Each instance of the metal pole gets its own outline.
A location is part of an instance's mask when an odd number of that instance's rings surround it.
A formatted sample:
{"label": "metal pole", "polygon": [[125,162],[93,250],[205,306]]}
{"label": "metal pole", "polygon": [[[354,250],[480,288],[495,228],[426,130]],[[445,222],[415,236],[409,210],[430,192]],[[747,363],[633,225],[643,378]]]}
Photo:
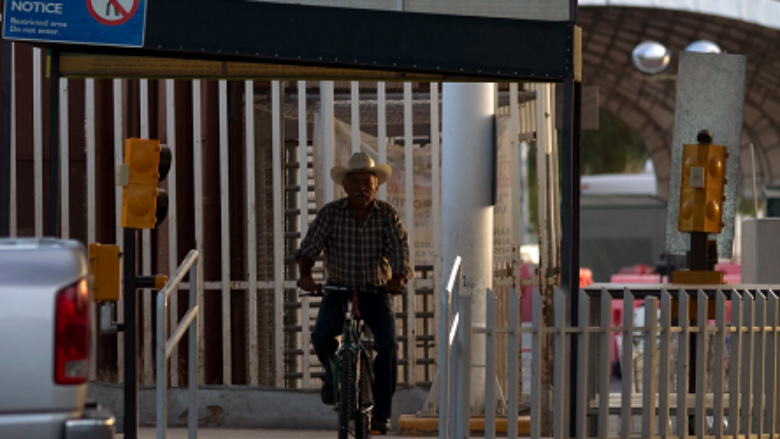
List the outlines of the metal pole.
{"label": "metal pole", "polygon": [[[197,439],[198,399],[198,341],[199,337],[198,330],[199,325],[198,320],[202,314],[199,311],[195,319],[190,323],[189,334],[188,382],[189,388],[189,398],[188,421],[189,439]],[[192,309],[198,306],[199,276],[199,262],[191,266],[190,273],[190,289],[189,308]],[[198,259],[202,257],[199,252]]]}
{"label": "metal pole", "polygon": [[137,326],[138,315],[137,310],[136,283],[136,239],[137,229],[124,228],[123,261],[123,288],[124,310],[124,357],[125,361],[124,378],[124,439],[137,439],[138,425],[138,383]]}
{"label": "metal pole", "polygon": [[[581,83],[575,82],[572,78],[564,79],[563,141],[562,154],[563,183],[561,208],[562,234],[561,252],[562,266],[562,290],[569,293],[567,300],[571,303],[568,316],[571,326],[578,327],[580,253],[579,248],[579,232],[580,162],[579,158],[580,138],[580,113]],[[569,381],[570,385],[569,412],[569,435],[576,437],[577,372],[578,353],[577,334],[571,334]],[[564,325],[566,322],[556,322],[556,325]]]}
{"label": "metal pole", "polygon": [[[494,148],[494,84],[444,83],[443,89],[442,204],[442,238],[442,266],[450,266],[458,255],[463,258],[462,275],[466,281],[460,294],[467,297],[464,301],[471,303],[473,323],[478,326],[485,325],[486,290],[492,288],[493,274],[493,195],[495,164],[492,154],[484,152]],[[480,414],[484,409],[485,343],[485,334],[475,334],[468,339],[472,342],[472,356],[464,357],[464,367],[471,366],[470,389],[471,398],[466,401],[467,406]],[[471,327],[463,325],[461,329],[466,334],[471,334]],[[466,322],[461,314],[461,325]],[[440,283],[445,284],[448,279],[442,279]]]}
{"label": "metal pole", "polygon": [[0,170],[0,237],[10,237],[11,202],[11,120],[11,116],[14,109],[12,107],[12,82],[11,78],[12,62],[12,42],[3,39],[2,46],[1,74],[2,80],[2,152],[0,155],[0,162],[2,166]]}
{"label": "metal pole", "polygon": [[59,115],[60,97],[59,93],[60,71],[60,55],[58,49],[54,48],[50,52],[50,105],[49,112],[50,116],[49,169],[49,215],[48,230],[47,234],[50,236],[58,236],[59,232],[59,169],[60,165],[59,148],[59,134],[60,130],[59,121]]}
{"label": "metal pole", "polygon": [[[705,271],[710,270],[708,262],[709,258],[708,249],[708,234],[705,232],[690,232],[690,249],[688,253],[688,269],[695,271]],[[688,391],[692,394],[696,394],[696,376],[697,360],[696,356],[698,339],[694,333],[689,336],[689,374]],[[703,135],[701,131],[697,139],[700,144],[706,144],[712,141],[711,134]],[[698,324],[695,318],[690,320],[690,324],[694,326]],[[679,316],[679,318],[689,318],[689,316]],[[694,425],[694,422],[689,422],[690,427]]]}

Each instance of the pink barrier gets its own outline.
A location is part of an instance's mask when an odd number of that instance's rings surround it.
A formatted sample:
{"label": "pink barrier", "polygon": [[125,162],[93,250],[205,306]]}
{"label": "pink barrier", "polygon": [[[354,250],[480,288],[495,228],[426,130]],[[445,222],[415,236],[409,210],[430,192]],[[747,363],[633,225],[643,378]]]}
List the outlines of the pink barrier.
{"label": "pink barrier", "polygon": [[[532,294],[533,286],[522,286],[521,309],[521,322],[532,322]],[[523,264],[521,267],[521,279],[529,279],[533,277],[533,273],[536,268],[536,264]]]}

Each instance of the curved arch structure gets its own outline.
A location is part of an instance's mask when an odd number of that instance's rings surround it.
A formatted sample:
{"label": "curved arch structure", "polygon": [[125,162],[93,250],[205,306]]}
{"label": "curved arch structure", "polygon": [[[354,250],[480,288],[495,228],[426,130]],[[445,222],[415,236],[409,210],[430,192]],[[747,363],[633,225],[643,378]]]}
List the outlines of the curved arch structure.
{"label": "curved arch structure", "polygon": [[780,1],[774,0],[579,0],[579,6],[584,7],[593,6],[655,8],[716,16],[758,25],[775,29],[780,29]]}
{"label": "curved arch structure", "polygon": [[[704,39],[717,43],[725,52],[743,54],[748,58],[742,141],[740,194],[752,196],[752,184],[746,184],[752,176],[750,144],[755,144],[757,177],[760,185],[780,184],[780,68],[780,59],[776,56],[780,46],[780,1],[768,0],[674,1],[654,0],[580,0],[579,23],[583,30],[583,78],[585,83],[599,86],[601,106],[625,120],[642,138],[654,162],[660,195],[666,197],[671,163],[670,148],[673,132],[676,84],[674,78],[680,52],[691,42]],[[672,51],[672,62],[663,75],[652,76],[641,73],[632,65],[631,52],[636,45],[646,40],[656,40]]]}

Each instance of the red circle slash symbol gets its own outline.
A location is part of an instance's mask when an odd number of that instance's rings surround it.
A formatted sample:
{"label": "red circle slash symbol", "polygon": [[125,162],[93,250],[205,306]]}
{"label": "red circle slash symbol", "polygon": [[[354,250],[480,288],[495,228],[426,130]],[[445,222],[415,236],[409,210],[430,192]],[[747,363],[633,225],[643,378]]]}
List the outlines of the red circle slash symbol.
{"label": "red circle slash symbol", "polygon": [[102,24],[110,26],[115,26],[123,24],[130,20],[135,14],[138,8],[140,0],[86,0],[88,10],[95,20]]}

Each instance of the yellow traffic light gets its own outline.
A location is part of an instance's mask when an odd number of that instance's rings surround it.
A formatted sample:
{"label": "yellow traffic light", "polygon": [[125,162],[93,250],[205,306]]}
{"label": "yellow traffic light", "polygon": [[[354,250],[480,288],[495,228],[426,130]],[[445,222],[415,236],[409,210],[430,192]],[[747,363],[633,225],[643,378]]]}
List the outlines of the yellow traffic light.
{"label": "yellow traffic light", "polygon": [[102,245],[98,243],[91,243],[89,246],[89,258],[90,268],[93,278],[92,283],[93,301],[118,301],[120,298],[120,272],[119,247],[115,245]]}
{"label": "yellow traffic light", "polygon": [[725,146],[706,144],[686,144],[683,151],[682,180],[679,209],[678,229],[682,232],[695,232],[720,233],[723,227],[722,216],[722,207],[725,200],[724,193],[724,187],[727,182],[725,176],[728,154]]}
{"label": "yellow traffic light", "polygon": [[144,139],[127,139],[125,143],[125,164],[120,173],[121,184],[124,186],[122,204],[121,226],[125,228],[142,229],[152,229],[163,220],[167,211],[167,195],[157,187],[158,182],[165,178],[171,162],[171,155],[169,150],[161,146],[159,141]]}

